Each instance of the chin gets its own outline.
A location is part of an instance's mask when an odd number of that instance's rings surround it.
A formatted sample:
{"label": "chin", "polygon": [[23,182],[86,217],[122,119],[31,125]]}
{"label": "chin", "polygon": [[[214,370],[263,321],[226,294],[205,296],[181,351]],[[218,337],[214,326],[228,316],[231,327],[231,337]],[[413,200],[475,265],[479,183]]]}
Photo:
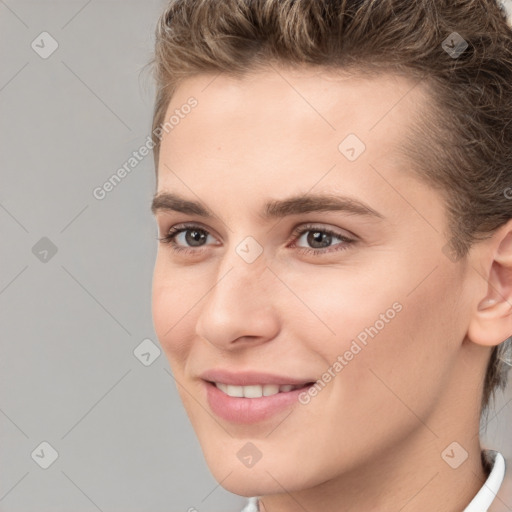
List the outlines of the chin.
{"label": "chin", "polygon": [[226,490],[236,495],[248,497],[283,493],[283,486],[288,492],[297,491],[308,487],[313,483],[304,471],[297,471],[297,465],[286,458],[280,457],[276,460],[270,457],[263,457],[251,467],[247,467],[235,456],[231,458],[226,456],[225,450],[214,450],[209,453],[205,453],[206,464],[216,481]]}
{"label": "chin", "polygon": [[220,474],[213,474],[215,479],[224,489],[233,494],[245,497],[261,496],[282,493],[283,487],[290,491],[294,491],[303,487],[290,486],[286,480],[280,486],[278,482],[267,473],[262,474],[261,472],[257,473],[246,472],[245,474],[237,473],[233,473],[226,478],[226,473]]}

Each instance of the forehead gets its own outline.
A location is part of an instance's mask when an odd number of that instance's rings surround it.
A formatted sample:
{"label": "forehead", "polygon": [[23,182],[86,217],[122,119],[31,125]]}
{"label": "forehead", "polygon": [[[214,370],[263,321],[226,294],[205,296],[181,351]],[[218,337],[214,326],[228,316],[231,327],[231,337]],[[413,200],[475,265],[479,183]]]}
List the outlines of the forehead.
{"label": "forehead", "polygon": [[[264,159],[265,153],[274,157],[286,156],[286,161],[293,157],[291,150],[298,158],[311,157],[326,150],[339,151],[338,145],[350,134],[355,134],[375,157],[379,157],[378,149],[396,147],[407,133],[409,124],[417,115],[425,96],[421,82],[392,74],[385,74],[369,77],[352,73],[306,67],[272,67],[250,73],[241,79],[222,74],[202,74],[188,79],[181,83],[171,100],[164,120],[181,113],[179,120],[168,133],[164,133],[161,147],[165,156],[180,159],[223,156],[234,158],[243,151],[246,159]],[[197,104],[193,109],[182,109],[193,96]]]}
{"label": "forehead", "polygon": [[[292,68],[272,67],[265,70],[251,73],[241,79],[221,74],[202,74],[186,80],[177,89],[168,107],[165,119],[178,115],[180,119],[162,139],[158,172],[158,190],[178,190],[191,199],[196,195],[211,197],[216,208],[228,198],[234,207],[260,207],[241,191],[254,191],[258,196],[267,198],[304,193],[314,188],[315,192],[341,192],[354,196],[361,196],[361,192],[378,203],[395,200],[393,206],[398,208],[394,188],[406,190],[410,201],[416,193],[411,184],[412,173],[403,171],[412,167],[397,149],[409,132],[411,122],[418,117],[427,97],[421,82],[391,74],[370,77],[303,67]],[[198,104],[192,109],[182,109],[192,96]]]}

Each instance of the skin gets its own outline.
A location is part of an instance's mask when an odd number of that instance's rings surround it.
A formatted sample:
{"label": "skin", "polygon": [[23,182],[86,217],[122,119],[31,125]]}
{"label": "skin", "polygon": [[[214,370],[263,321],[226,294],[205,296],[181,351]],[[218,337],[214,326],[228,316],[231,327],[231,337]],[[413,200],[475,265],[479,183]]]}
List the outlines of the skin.
{"label": "skin", "polygon": [[[474,246],[466,260],[452,261],[443,249],[447,242],[445,209],[440,194],[413,176],[410,163],[400,156],[399,143],[406,136],[409,124],[429,104],[426,91],[405,78],[391,75],[371,79],[316,71],[309,68],[288,68],[272,66],[241,79],[203,74],[183,82],[170,102],[167,117],[194,95],[199,105],[162,139],[158,176],[158,192],[171,191],[207,206],[216,216],[212,219],[169,211],[155,213],[161,238],[177,223],[198,224],[209,233],[202,247],[191,246],[182,232],[174,241],[197,252],[176,254],[168,244],[160,243],[154,269],[152,304],[155,331],[169,361],[182,400],[211,472],[226,490],[244,496],[261,496],[262,512],[316,511],[335,512],[362,511],[459,511],[469,503],[487,478],[480,463],[479,422],[482,384],[491,348],[512,333],[512,222],[501,227],[491,238]],[[363,330],[372,325],[397,301],[403,308],[307,405],[299,404],[264,421],[249,425],[233,424],[215,416],[208,406],[200,373],[211,368],[265,371],[300,378],[320,378]],[[309,192],[345,195],[358,199],[382,214],[383,220],[341,212],[312,212],[264,221],[259,215],[266,201]],[[356,240],[351,245],[334,236],[320,254],[304,254],[298,249],[320,247],[311,244],[311,231],[293,238],[293,229],[310,222]],[[338,149],[338,144],[351,132],[365,143],[367,149],[352,163]],[[247,263],[234,249],[249,235],[265,250],[253,263]],[[440,455],[455,440],[469,455],[457,469],[450,467]],[[263,454],[251,469],[239,461],[237,453],[249,440]]]}

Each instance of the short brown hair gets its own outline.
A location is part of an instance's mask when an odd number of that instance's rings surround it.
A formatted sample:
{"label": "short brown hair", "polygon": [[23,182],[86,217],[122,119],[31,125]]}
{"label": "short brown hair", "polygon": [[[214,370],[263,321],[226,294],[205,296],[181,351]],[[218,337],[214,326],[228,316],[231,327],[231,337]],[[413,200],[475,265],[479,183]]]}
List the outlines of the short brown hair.
{"label": "short brown hair", "polygon": [[[507,24],[505,13],[495,0],[171,0],[157,23],[155,53],[150,63],[157,86],[152,128],[155,166],[158,177],[160,138],[156,133],[163,124],[168,105],[177,87],[185,79],[201,73],[221,73],[241,77],[273,62],[294,65],[304,64],[332,69],[345,69],[370,75],[391,72],[421,81],[430,93],[429,109],[416,119],[409,136],[401,148],[414,166],[410,169],[443,195],[448,217],[447,252],[454,260],[465,257],[474,241],[486,239],[512,216],[512,31]],[[483,386],[482,411],[486,409],[496,389],[505,387],[512,343],[511,337],[492,349]]]}

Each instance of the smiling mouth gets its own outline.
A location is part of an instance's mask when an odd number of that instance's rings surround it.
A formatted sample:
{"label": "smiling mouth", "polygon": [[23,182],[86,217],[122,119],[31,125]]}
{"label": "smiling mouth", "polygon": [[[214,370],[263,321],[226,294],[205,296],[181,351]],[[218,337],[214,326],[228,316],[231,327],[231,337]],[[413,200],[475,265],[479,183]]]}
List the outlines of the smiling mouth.
{"label": "smiling mouth", "polygon": [[307,388],[314,384],[314,382],[309,382],[298,385],[292,385],[288,384],[284,385],[269,384],[238,386],[240,385],[230,385],[218,382],[206,381],[208,382],[216,387],[228,396],[238,398],[259,398],[267,396],[271,396],[279,394]]}

